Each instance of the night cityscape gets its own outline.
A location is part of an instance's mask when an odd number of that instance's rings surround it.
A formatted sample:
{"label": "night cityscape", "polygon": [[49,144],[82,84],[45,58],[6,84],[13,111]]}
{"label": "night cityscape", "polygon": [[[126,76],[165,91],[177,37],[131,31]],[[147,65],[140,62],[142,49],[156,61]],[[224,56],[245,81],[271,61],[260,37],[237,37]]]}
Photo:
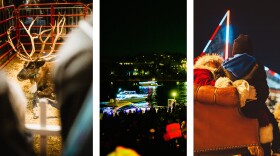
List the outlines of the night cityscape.
{"label": "night cityscape", "polygon": [[116,154],[118,150],[130,150],[130,155],[136,154],[143,155],[186,155],[186,131],[187,81],[186,76],[187,72],[186,43],[186,0],[173,1],[169,0],[141,1],[110,1],[101,1],[100,6],[100,112],[100,151],[101,155]]}
{"label": "night cityscape", "polygon": [[144,55],[140,55],[132,57],[126,56],[128,57],[114,58],[116,59],[110,58],[102,58],[100,62],[102,67],[101,74],[101,80],[104,81],[146,81],[150,80],[155,79],[159,81],[186,81],[186,56],[178,54],[155,53],[148,55],[149,54]]}

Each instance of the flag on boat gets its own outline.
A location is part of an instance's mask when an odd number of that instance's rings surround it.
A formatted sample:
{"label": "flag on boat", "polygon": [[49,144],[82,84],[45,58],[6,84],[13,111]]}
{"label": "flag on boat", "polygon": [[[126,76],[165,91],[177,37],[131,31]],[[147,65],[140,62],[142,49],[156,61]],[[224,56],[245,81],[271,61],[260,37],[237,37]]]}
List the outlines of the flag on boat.
{"label": "flag on boat", "polygon": [[216,28],[214,32],[210,38],[203,51],[201,55],[203,55],[206,53],[211,54],[215,53],[218,54],[225,59],[227,59],[228,58],[230,54],[229,52],[231,43],[230,44],[230,40],[229,21],[230,12],[229,9],[223,17],[219,24]]}

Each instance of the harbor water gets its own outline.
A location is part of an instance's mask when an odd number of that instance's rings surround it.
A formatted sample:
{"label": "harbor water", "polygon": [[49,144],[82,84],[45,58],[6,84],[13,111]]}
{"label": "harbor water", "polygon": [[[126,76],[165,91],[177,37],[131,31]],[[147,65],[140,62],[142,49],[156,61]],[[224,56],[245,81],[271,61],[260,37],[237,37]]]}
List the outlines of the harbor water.
{"label": "harbor water", "polygon": [[133,82],[123,81],[115,82],[111,82],[105,81],[107,82],[102,82],[100,88],[100,101],[103,102],[107,102],[111,100],[109,99],[115,99],[119,91],[125,91],[123,90],[131,91],[135,91],[139,94],[148,94],[148,98],[145,100],[150,104],[148,105],[161,106],[167,106],[168,99],[173,99],[175,98],[177,103],[184,104],[186,105],[187,101],[187,83],[185,82],[173,81],[167,81],[157,82],[159,86],[139,86],[139,82]]}

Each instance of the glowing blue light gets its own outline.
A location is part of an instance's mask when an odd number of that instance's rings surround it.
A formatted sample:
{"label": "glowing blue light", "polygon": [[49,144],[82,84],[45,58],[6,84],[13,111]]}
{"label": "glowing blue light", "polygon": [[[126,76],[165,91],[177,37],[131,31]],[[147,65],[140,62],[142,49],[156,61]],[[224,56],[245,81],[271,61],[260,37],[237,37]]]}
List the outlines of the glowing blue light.
{"label": "glowing blue light", "polygon": [[220,25],[222,25],[223,22],[228,15],[228,11],[224,16],[223,18],[219,24]]}
{"label": "glowing blue light", "polygon": [[227,14],[227,18],[226,33],[226,45],[225,54],[225,58],[226,60],[229,56],[229,51],[228,47],[229,39],[229,17],[230,13],[229,9],[227,13],[226,16]]}
{"label": "glowing blue light", "polygon": [[264,68],[267,72],[269,69],[268,67],[264,67]]}
{"label": "glowing blue light", "polygon": [[274,76],[279,79],[280,79],[280,75],[277,73],[276,72]]}
{"label": "glowing blue light", "polygon": [[212,40],[209,40],[206,46],[203,51],[204,53],[206,51]]}

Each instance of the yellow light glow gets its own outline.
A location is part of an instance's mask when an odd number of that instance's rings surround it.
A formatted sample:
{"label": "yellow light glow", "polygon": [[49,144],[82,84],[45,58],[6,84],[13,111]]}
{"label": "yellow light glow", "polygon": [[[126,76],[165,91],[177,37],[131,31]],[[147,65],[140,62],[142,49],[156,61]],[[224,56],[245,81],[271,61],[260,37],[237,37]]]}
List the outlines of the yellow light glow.
{"label": "yellow light glow", "polygon": [[174,101],[177,94],[175,93],[177,92],[173,92],[172,95],[174,97]]}

